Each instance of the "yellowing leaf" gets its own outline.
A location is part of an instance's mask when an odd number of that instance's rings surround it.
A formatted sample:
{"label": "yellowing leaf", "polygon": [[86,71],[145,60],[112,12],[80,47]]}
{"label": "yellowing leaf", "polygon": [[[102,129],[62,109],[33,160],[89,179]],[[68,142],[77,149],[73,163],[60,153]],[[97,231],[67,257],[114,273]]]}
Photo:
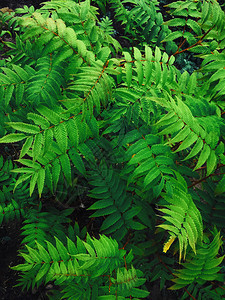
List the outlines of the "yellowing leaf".
{"label": "yellowing leaf", "polygon": [[176,238],[175,236],[170,236],[169,240],[164,244],[163,251],[165,254],[167,252],[172,244]]}

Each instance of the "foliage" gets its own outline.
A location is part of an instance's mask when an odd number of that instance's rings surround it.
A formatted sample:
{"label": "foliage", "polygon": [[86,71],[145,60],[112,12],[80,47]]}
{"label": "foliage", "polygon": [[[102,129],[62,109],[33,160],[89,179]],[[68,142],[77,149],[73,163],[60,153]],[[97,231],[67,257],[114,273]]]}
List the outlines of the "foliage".
{"label": "foliage", "polygon": [[[12,267],[21,273],[20,284],[24,289],[54,282],[54,288],[49,294],[49,299],[146,299],[150,291],[149,282],[159,280],[161,289],[175,282],[170,288],[177,291],[177,299],[221,299],[225,296],[223,253],[225,174],[224,138],[225,134],[224,110],[225,80],[225,29],[224,12],[216,0],[197,0],[179,1],[168,4],[170,19],[164,22],[158,1],[140,0],[79,1],[65,0],[52,0],[44,3],[41,9],[26,6],[12,14],[5,13],[1,17],[15,36],[15,43],[7,42],[7,57],[1,61],[0,84],[0,141],[4,150],[0,160],[0,222],[13,222],[14,217],[23,220],[22,233],[24,237],[20,254],[24,260],[22,264]],[[86,211],[92,210],[90,223],[79,224],[78,208],[81,195],[85,201]],[[180,70],[176,67],[184,54],[191,59],[197,57],[201,64],[194,67],[192,63]],[[129,46],[123,48],[117,40],[119,25]],[[10,156],[6,154],[12,142],[17,151]],[[97,233],[89,228],[94,221],[98,222]],[[108,7],[113,14],[113,20],[106,16]],[[104,16],[100,21],[97,16],[99,8]]]}

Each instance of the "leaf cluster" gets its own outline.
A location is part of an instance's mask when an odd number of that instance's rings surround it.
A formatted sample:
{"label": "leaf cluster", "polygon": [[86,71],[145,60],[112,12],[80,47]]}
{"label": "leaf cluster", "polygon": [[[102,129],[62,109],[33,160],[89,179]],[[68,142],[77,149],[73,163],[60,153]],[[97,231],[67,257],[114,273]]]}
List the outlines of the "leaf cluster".
{"label": "leaf cluster", "polygon": [[[225,193],[225,158],[224,151],[225,123],[224,119],[225,71],[225,24],[224,11],[216,0],[197,0],[179,1],[168,4],[170,19],[164,22],[158,1],[140,0],[77,1],[67,0],[50,0],[37,10],[26,6],[12,15],[6,14],[1,17],[10,25],[15,37],[15,43],[7,43],[10,50],[0,65],[0,142],[5,148],[14,145],[17,153],[12,157],[0,156],[0,222],[12,222],[16,218],[23,221],[22,230],[23,239],[20,254],[25,262],[12,268],[21,274],[19,285],[25,288],[32,288],[52,282],[55,286],[49,295],[49,299],[148,299],[149,282],[158,281],[161,289],[169,285],[179,299],[222,299],[224,295],[224,252],[223,248]],[[180,71],[176,66],[183,53],[197,57],[201,64],[192,68],[184,68]],[[121,29],[128,42],[128,47],[122,47],[117,39],[116,23]],[[91,219],[80,223],[82,207]],[[114,15],[113,21],[107,14],[108,8]],[[99,9],[104,16],[101,22],[98,18]]]}

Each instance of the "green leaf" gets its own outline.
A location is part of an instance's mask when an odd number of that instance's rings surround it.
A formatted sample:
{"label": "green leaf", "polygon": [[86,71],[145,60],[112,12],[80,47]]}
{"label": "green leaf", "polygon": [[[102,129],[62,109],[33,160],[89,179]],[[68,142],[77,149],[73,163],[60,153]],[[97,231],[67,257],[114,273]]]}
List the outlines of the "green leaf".
{"label": "green leaf", "polygon": [[130,225],[131,228],[135,230],[142,230],[146,228],[146,226],[138,222],[134,221],[132,221]]}
{"label": "green leaf", "polygon": [[39,251],[41,257],[43,258],[44,262],[49,263],[51,260],[51,256],[50,258],[49,254],[43,246],[36,241],[37,247]]}
{"label": "green leaf", "polygon": [[22,102],[24,94],[25,89],[23,84],[18,84],[16,87],[15,95],[16,99],[16,103],[18,107]]}
{"label": "green leaf", "polygon": [[54,189],[56,189],[60,174],[61,170],[60,163],[58,159],[57,159],[53,162],[52,171],[52,177],[54,185]]}
{"label": "green leaf", "polygon": [[217,157],[215,153],[215,151],[211,150],[209,157],[207,160],[207,176],[209,176],[215,169],[217,165]]}
{"label": "green leaf", "polygon": [[34,189],[37,182],[38,176],[38,172],[36,172],[31,176],[30,185],[30,197],[33,193]]}
{"label": "green leaf", "polygon": [[132,79],[132,63],[127,63],[125,64],[126,80],[128,87],[130,87]]}
{"label": "green leaf", "polygon": [[189,129],[186,125],[177,135],[170,140],[169,141],[167,144],[174,144],[178,142],[182,141],[187,137],[190,132],[190,127]]}
{"label": "green leaf", "polygon": [[54,133],[56,140],[57,143],[59,147],[63,154],[64,153],[65,153],[68,147],[68,144],[67,131],[66,127],[64,123],[60,123],[59,125],[54,127]]}
{"label": "green leaf", "polygon": [[75,149],[70,149],[68,153],[69,153],[69,156],[72,162],[77,169],[81,174],[85,175],[86,172],[85,167],[83,161],[80,156],[76,151]]}
{"label": "green leaf", "polygon": [[164,22],[164,25],[171,26],[184,26],[186,24],[186,20],[184,19],[179,18],[175,18],[173,19],[172,19],[168,21]]}
{"label": "green leaf", "polygon": [[189,18],[188,17],[187,23],[188,27],[189,25],[193,31],[199,36],[203,33],[202,32],[200,25],[195,21]]}
{"label": "green leaf", "polygon": [[63,20],[61,19],[56,19],[55,22],[57,27],[58,35],[61,37],[63,37],[64,31],[65,33],[66,26]]}
{"label": "green leaf", "polygon": [[110,206],[113,205],[113,201],[110,199],[102,199],[104,200],[100,200],[96,202],[88,208],[88,210],[92,210],[105,208]]}
{"label": "green leaf", "polygon": [[68,251],[61,241],[56,237],[55,236],[56,243],[56,247],[61,259],[64,261],[67,261],[70,257],[68,253]]}
{"label": "green leaf", "polygon": [[156,62],[154,63],[155,67],[155,85],[158,86],[158,84],[159,84],[161,80],[162,72],[160,62]]}
{"label": "green leaf", "polygon": [[146,83],[147,85],[149,81],[150,81],[152,73],[152,69],[153,63],[150,61],[146,61],[144,64],[144,74],[146,79]]}
{"label": "green leaf", "polygon": [[11,100],[14,89],[14,85],[10,85],[6,88],[5,95],[5,106],[8,106],[10,101]]}
{"label": "green leaf", "polygon": [[61,119],[57,113],[56,113],[52,110],[42,105],[37,108],[37,111],[41,113],[47,120],[55,125],[59,124],[61,121]]}
{"label": "green leaf", "polygon": [[99,130],[98,121],[94,118],[96,117],[92,116],[88,123],[89,128],[90,128],[92,133],[95,138],[98,138],[99,136]]}
{"label": "green leaf", "polygon": [[24,155],[26,155],[31,147],[31,146],[33,142],[33,137],[31,136],[27,138],[26,141],[23,146],[21,150],[20,156],[20,160]]}
{"label": "green leaf", "polygon": [[141,62],[139,61],[135,61],[135,65],[137,69],[138,83],[140,85],[142,85],[144,77],[143,68],[143,66]]}
{"label": "green leaf", "polygon": [[14,186],[13,192],[14,192],[17,186],[31,177],[31,174],[25,174],[21,176],[20,176],[16,182]]}
{"label": "green leaf", "polygon": [[35,281],[36,282],[40,281],[44,275],[45,276],[48,272],[50,267],[50,264],[46,263],[44,263],[39,270],[36,276]]}
{"label": "green leaf", "polygon": [[97,300],[123,300],[126,299],[122,296],[107,295],[105,296],[98,296]]}
{"label": "green leaf", "polygon": [[178,38],[183,36],[183,35],[182,31],[177,31],[173,32],[166,36],[166,38],[164,38],[162,42],[165,42],[172,41]]}
{"label": "green leaf", "polygon": [[37,114],[33,113],[28,113],[27,115],[27,119],[32,120],[33,120],[36,125],[39,125],[43,128],[41,129],[46,129],[50,127],[50,123],[43,117]]}
{"label": "green leaf", "polygon": [[206,20],[208,15],[209,10],[209,6],[210,6],[209,2],[205,1],[204,0],[202,7],[202,12],[201,21],[202,25]]}
{"label": "green leaf", "polygon": [[176,58],[172,55],[173,56],[170,56],[169,62],[168,62],[170,66],[174,63],[175,59]]}
{"label": "green leaf", "polygon": [[120,219],[121,219],[121,214],[117,211],[113,213],[105,219],[101,227],[101,231],[105,230],[106,229],[114,224]]}
{"label": "green leaf", "polygon": [[194,169],[194,171],[202,166],[207,160],[210,154],[210,147],[205,143],[201,153],[199,157],[198,162]]}
{"label": "green leaf", "polygon": [[13,134],[9,134],[1,138],[0,139],[0,143],[11,143],[20,141],[26,138],[27,136],[23,134],[19,133],[11,133]]}
{"label": "green leaf", "polygon": [[139,49],[135,47],[133,48],[134,52],[134,58],[138,61],[142,60],[142,55]]}
{"label": "green leaf", "polygon": [[194,143],[195,143],[198,138],[198,135],[196,134],[192,131],[190,131],[190,133],[188,135],[183,141],[179,147],[176,151],[173,152],[175,153],[181,151],[188,148],[189,147]]}
{"label": "green leaf", "polygon": [[13,64],[12,66],[13,68],[21,78],[22,80],[26,81],[29,79],[29,75],[30,76],[28,72],[21,67],[17,65]]}
{"label": "green leaf", "polygon": [[[33,159],[35,162],[39,156],[42,150],[42,145],[43,137],[42,133],[38,133],[35,137],[34,139],[33,148]],[[30,142],[29,142],[28,145],[25,146],[28,147]],[[33,141],[33,138],[32,139]]]}
{"label": "green leaf", "polygon": [[143,290],[136,288],[133,287],[131,290],[131,293],[132,297],[145,298],[149,295],[150,292],[149,292],[145,290]]}
{"label": "green leaf", "polygon": [[211,260],[206,261],[205,266],[204,264],[204,268],[205,270],[209,269],[208,270],[212,269],[216,267],[220,264],[221,264],[224,258],[224,256],[217,258],[215,258]]}
{"label": "green leaf", "polygon": [[146,176],[144,180],[144,187],[146,187],[148,185],[161,174],[159,169],[156,167],[152,169],[151,170]]}
{"label": "green leaf", "polygon": [[225,175],[223,175],[222,179],[221,179],[216,187],[215,192],[216,195],[219,195],[225,192]]}
{"label": "green leaf", "polygon": [[70,160],[67,154],[62,154],[64,155],[60,155],[59,158],[61,165],[63,173],[65,177],[65,178],[70,185],[72,184],[71,175],[71,169]]}
{"label": "green leaf", "polygon": [[79,141],[79,133],[77,125],[75,120],[74,119],[70,119],[66,124],[67,128],[68,136],[71,142],[73,147],[77,148]]}
{"label": "green leaf", "polygon": [[184,160],[190,159],[191,158],[197,155],[202,149],[204,144],[203,145],[203,140],[199,138],[189,154],[188,155]]}
{"label": "green leaf", "polygon": [[81,21],[85,21],[88,15],[90,7],[90,0],[85,0],[87,1],[83,2],[82,3],[80,14]]}
{"label": "green leaf", "polygon": [[45,169],[43,168],[41,168],[38,173],[37,183],[39,195],[39,198],[41,198],[42,191],[43,191],[45,180]]}
{"label": "green leaf", "polygon": [[181,130],[184,126],[184,124],[182,120],[180,119],[178,119],[176,123],[174,123],[171,125],[167,127],[159,133],[160,135],[171,134],[175,133]]}
{"label": "green leaf", "polygon": [[155,51],[155,61],[158,62],[161,60],[161,52],[159,48],[159,47],[156,46]]}
{"label": "green leaf", "polygon": [[59,263],[57,262],[60,260],[60,256],[59,253],[55,247],[48,241],[46,241],[48,250],[51,257],[54,261],[55,262]]}
{"label": "green leaf", "polygon": [[13,128],[13,129],[27,133],[35,134],[40,132],[40,128],[37,126],[25,123],[19,122],[8,122],[7,124]]}

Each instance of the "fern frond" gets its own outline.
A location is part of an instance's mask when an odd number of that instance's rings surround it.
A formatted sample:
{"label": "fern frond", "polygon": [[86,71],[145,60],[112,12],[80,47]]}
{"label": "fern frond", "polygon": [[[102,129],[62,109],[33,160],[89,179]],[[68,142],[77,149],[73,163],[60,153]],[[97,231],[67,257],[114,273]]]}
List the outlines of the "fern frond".
{"label": "fern frond", "polygon": [[6,222],[16,219],[20,219],[22,215],[23,217],[25,214],[24,209],[22,205],[19,204],[14,200],[13,199],[9,202],[11,203],[7,203],[5,198],[3,196],[2,198],[3,194],[1,197],[0,206],[0,225],[3,221]]}
{"label": "fern frond", "polygon": [[[194,145],[191,151],[185,159],[189,159],[197,155],[199,152],[200,154],[197,164],[194,169],[195,170],[202,166],[205,163],[207,163],[207,175],[211,174],[217,166],[217,162],[216,149],[218,145],[219,137],[220,133],[214,131],[213,134],[209,125],[211,122],[210,117],[207,118],[207,122],[204,122],[204,125],[193,116],[192,113],[188,107],[182,100],[177,97],[177,104],[172,97],[168,95],[170,99],[170,107],[173,109],[162,118],[161,118],[157,125],[160,127],[164,127],[166,125],[167,127],[158,133],[161,135],[171,134],[174,137],[167,142],[170,144],[180,143],[180,145],[175,152],[178,152],[189,148]],[[215,119],[218,120],[217,126],[221,121],[217,116],[211,120],[215,125]]]}
{"label": "fern frond", "polygon": [[27,183],[23,185],[19,185],[17,191],[13,195],[13,190],[15,183],[16,179],[16,175],[12,175],[12,173],[15,168],[11,161],[4,161],[2,155],[0,158],[0,225],[3,222],[7,222],[12,221],[16,219],[20,220],[21,218],[25,218],[29,210],[33,206],[36,196],[29,198],[29,189]]}
{"label": "fern frond", "polygon": [[[179,183],[174,179],[171,179],[171,186],[172,190],[167,193],[163,194],[163,198],[170,204],[163,204],[164,208],[158,210],[165,214],[161,217],[167,221],[163,224],[157,226],[169,231],[170,235],[171,242],[175,241],[175,237],[177,237],[179,242],[179,260],[181,260],[182,256],[185,258],[188,243],[196,254],[196,244],[202,241],[203,237],[203,226],[202,219],[201,215],[192,199],[191,195],[187,191],[187,186]],[[166,252],[171,244],[166,246]]]}
{"label": "fern frond", "polygon": [[29,79],[28,84],[26,90],[26,97],[28,102],[36,106],[39,104],[43,104],[47,105],[51,107],[56,103],[59,97],[60,93],[60,87],[63,83],[62,79],[63,69],[57,60],[52,65],[52,57],[48,55],[41,58],[37,60],[36,66],[36,70],[35,74]]}
{"label": "fern frond", "polygon": [[30,70],[21,68],[21,67],[16,65],[12,65],[12,66],[14,70],[11,68],[2,67],[2,73],[0,73],[0,85],[2,90],[1,94],[2,94],[1,104],[5,109],[9,104],[14,106],[15,108],[24,103],[23,99],[24,97],[25,88],[30,77],[32,73]]}
{"label": "fern frond", "polygon": [[[118,22],[124,25],[125,29],[126,37],[128,34],[128,39],[131,45],[138,44],[142,46],[146,44],[161,47],[161,42],[166,35],[170,31],[166,25],[162,25],[163,23],[163,19],[161,14],[158,10],[158,1],[148,1],[150,0],[140,1],[133,0],[131,1],[125,1],[117,0],[115,1],[110,1],[111,6],[115,13],[115,17]],[[169,54],[174,47],[176,45],[171,43],[166,45]]]}
{"label": "fern frond", "polygon": [[[25,174],[17,181],[16,186],[28,178],[32,178],[30,188],[30,194],[32,194],[36,184],[38,185],[39,195],[41,195],[44,187],[45,177],[51,191],[53,191],[53,182],[56,189],[59,174],[62,171],[67,181],[71,184],[71,171],[70,160],[74,163],[78,170],[83,174],[85,174],[85,168],[81,158],[79,152],[83,153],[85,147],[81,144],[85,142],[92,131],[94,136],[98,136],[98,124],[94,117],[88,121],[90,128],[80,115],[70,117],[63,114],[57,113],[44,106],[38,106],[37,111],[42,115],[38,115],[33,113],[28,114],[28,118],[39,124],[39,126],[35,125],[21,122],[9,122],[8,124],[15,130],[24,132],[29,135],[22,134],[20,133],[10,134],[0,139],[1,143],[19,141],[27,138],[22,148],[20,158],[18,162],[24,164],[29,168],[19,168],[12,171],[15,172]],[[33,158],[33,162],[22,158],[26,154]],[[60,162],[59,168],[55,165]],[[42,131],[39,127],[40,125],[43,129]],[[87,159],[90,155],[86,155]]]}
{"label": "fern frond", "polygon": [[59,211],[55,209],[53,209],[48,212],[41,212],[41,206],[39,206],[38,209],[30,209],[26,215],[26,219],[23,223],[22,231],[22,235],[25,236],[22,241],[22,244],[26,244],[28,246],[32,248],[36,248],[36,242],[43,246],[45,246],[46,239],[47,240],[53,243],[55,239],[53,238],[56,234],[63,237],[65,235],[64,228],[63,224],[67,223],[71,220],[67,216],[71,214],[73,210],[69,209],[63,211]]}
{"label": "fern frond", "polygon": [[187,260],[187,262],[183,264],[184,269],[178,270],[176,274],[177,278],[173,279],[175,283],[170,289],[179,289],[192,283],[195,282],[199,283],[203,285],[206,281],[211,280],[217,280],[222,277],[218,273],[222,267],[219,267],[224,258],[224,256],[217,258],[216,256],[221,245],[221,239],[219,233],[214,237],[212,242],[204,242],[202,246],[197,248],[196,255],[191,254]]}
{"label": "fern frond", "polygon": [[136,287],[142,285],[146,279],[138,278],[137,273],[134,267],[132,265],[131,269],[127,270],[126,268],[122,269],[118,269],[117,272],[116,285],[119,287],[115,288],[112,288],[112,292],[116,293],[121,294],[126,297],[133,296],[131,297],[146,298],[149,294],[149,292],[139,289]]}
{"label": "fern frond", "polygon": [[101,226],[101,230],[105,233],[110,234],[118,240],[121,240],[127,233],[129,228],[136,229],[142,229],[145,227],[138,222],[134,221],[133,218],[135,216],[140,212],[139,208],[131,205],[131,201],[126,194],[125,186],[123,181],[119,179],[118,174],[113,171],[112,167],[108,168],[106,164],[102,162],[96,170],[96,171],[90,173],[90,183],[96,187],[91,190],[90,196],[99,200],[92,205],[89,209],[97,209],[97,211],[91,216],[94,217],[104,216],[108,215]]}
{"label": "fern frond", "polygon": [[223,103],[222,103],[221,99],[225,93],[224,85],[225,71],[223,66],[224,64],[225,58],[223,53],[221,53],[215,52],[215,54],[211,54],[206,56],[202,63],[202,67],[201,70],[206,74],[201,78],[204,78],[209,83],[212,88],[210,94],[210,95],[217,104],[223,109],[224,109]]}
{"label": "fern frond", "polygon": [[156,193],[156,197],[160,194],[164,186],[164,185],[171,175],[173,176],[173,168],[175,168],[171,155],[170,149],[166,146],[160,143],[160,140],[157,136],[150,134],[143,136],[142,137],[140,132],[136,131],[136,136],[127,135],[126,142],[129,146],[125,154],[125,160],[128,162],[126,167],[122,173],[131,173],[128,179],[128,183],[140,181],[143,182],[143,188],[145,191],[153,188],[154,193]]}
{"label": "fern frond", "polygon": [[[125,297],[130,296],[144,298],[149,294],[148,292],[137,288],[143,284],[146,279],[140,278],[142,274],[133,268],[126,270],[122,267],[125,258],[129,264],[131,260],[129,254],[127,256],[125,250],[118,250],[118,243],[114,240],[103,235],[98,240],[94,238],[92,240],[88,234],[86,243],[78,238],[76,244],[68,238],[66,247],[59,239],[55,238],[55,244],[51,244],[48,240],[44,246],[36,242],[36,249],[26,246],[28,253],[21,253],[26,262],[23,264],[13,267],[12,269],[22,271],[23,275],[21,277],[19,285],[28,286],[31,284],[39,286],[41,282],[45,282],[54,281],[56,285],[60,285],[65,287],[62,292],[65,293],[65,297],[69,300],[72,292],[79,297],[80,293],[76,288],[80,286],[82,291],[83,284],[88,284],[91,290],[86,289],[85,294],[101,296],[97,298],[104,299],[102,295],[111,294],[120,295]],[[108,291],[108,276],[111,281],[111,292]],[[98,280],[98,289],[96,285]],[[117,274],[115,278],[115,270]],[[123,288],[120,287],[123,283]]]}
{"label": "fern frond", "polygon": [[[125,67],[123,71],[125,73],[126,79],[125,81],[128,87],[130,87],[133,77],[138,82],[138,86],[143,84],[149,86],[150,83],[154,83],[154,87],[164,88],[167,89],[167,85],[171,83],[175,73],[171,67],[175,59],[172,55],[169,59],[169,57],[166,53],[162,53],[160,49],[156,46],[155,54],[153,55],[151,48],[145,45],[145,55],[143,58],[139,49],[135,47],[133,48],[134,52],[134,61],[131,56],[128,52],[124,52],[125,61],[124,65]],[[170,74],[169,78],[168,76],[169,72]]]}
{"label": "fern frond", "polygon": [[[180,16],[164,23],[165,25],[170,26],[179,26],[177,31],[173,32],[166,36],[163,41],[173,41],[179,38],[183,38],[183,41],[181,41],[175,54],[178,54],[186,50],[193,52],[206,54],[210,54],[214,50],[221,44],[220,41],[225,39],[223,33],[225,23],[224,22],[224,13],[220,6],[216,0],[209,1],[204,1],[202,5],[199,5],[201,1],[179,1],[168,4],[167,6],[171,8],[170,13],[175,16]],[[180,49],[184,42],[187,42],[190,46],[183,50]],[[215,41],[211,42],[212,38]],[[193,17],[191,19],[187,17]]]}
{"label": "fern frond", "polygon": [[[62,283],[66,281],[67,277],[74,278],[77,276],[79,283],[79,277],[84,276],[95,278],[98,276],[97,273],[100,275],[108,272],[112,273],[113,270],[123,264],[123,257],[126,251],[124,250],[119,250],[117,242],[102,235],[99,240],[88,238],[88,242],[82,242],[78,237],[76,244],[69,239],[67,239],[67,246],[64,246],[62,242],[59,239],[55,238],[55,246],[51,243],[47,241],[44,247],[36,241],[37,247],[34,249],[28,246],[26,246],[28,253],[20,253],[25,258],[26,262],[24,265],[19,265],[12,268],[21,271],[29,271],[31,266],[35,264],[36,266],[35,274],[30,278],[33,278],[33,285],[45,279],[48,282],[56,279],[56,284]],[[106,264],[102,264],[102,258]],[[101,266],[100,269],[97,267]]]}
{"label": "fern frond", "polygon": [[106,107],[112,93],[112,85],[113,81],[107,74],[107,65],[100,61],[99,62],[93,63],[91,67],[82,67],[80,72],[75,73],[74,83],[69,86],[69,90],[76,91],[79,96],[83,98],[83,106],[88,108],[84,109],[83,110],[84,112],[88,109],[92,115],[93,109],[94,106],[98,115],[100,111],[101,104]]}
{"label": "fern frond", "polygon": [[224,197],[222,193],[223,193],[224,187],[224,176],[218,176],[218,178],[222,178],[219,182],[218,184],[212,180],[209,180],[205,183],[203,183],[203,189],[196,188],[196,193],[192,193],[193,197],[198,208],[202,216],[202,218],[205,224],[207,224],[207,228],[212,227],[212,224],[216,226],[217,226],[217,228],[222,230],[223,229],[224,219]]}

